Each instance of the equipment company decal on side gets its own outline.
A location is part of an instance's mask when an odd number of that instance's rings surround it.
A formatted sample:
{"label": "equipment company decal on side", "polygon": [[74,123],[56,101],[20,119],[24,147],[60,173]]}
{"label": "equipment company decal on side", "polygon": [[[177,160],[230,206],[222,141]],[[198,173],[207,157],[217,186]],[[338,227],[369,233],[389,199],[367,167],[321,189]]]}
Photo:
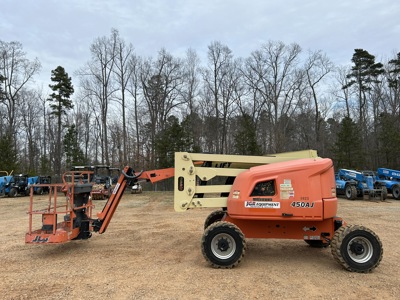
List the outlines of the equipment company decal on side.
{"label": "equipment company decal on side", "polygon": [[245,201],[244,204],[245,207],[248,208],[268,208],[279,209],[280,207],[280,202],[269,202],[261,201],[263,202],[257,201]]}

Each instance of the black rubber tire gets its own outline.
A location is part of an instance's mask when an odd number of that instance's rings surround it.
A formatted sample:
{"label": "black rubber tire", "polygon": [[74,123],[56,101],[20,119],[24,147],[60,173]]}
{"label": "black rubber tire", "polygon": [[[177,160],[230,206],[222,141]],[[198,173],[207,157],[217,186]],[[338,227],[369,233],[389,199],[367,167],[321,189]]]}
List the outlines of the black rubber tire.
{"label": "black rubber tire", "polygon": [[325,248],[329,246],[330,244],[331,243],[326,241],[320,240],[304,240],[308,245],[314,248]]}
{"label": "black rubber tire", "polygon": [[17,190],[15,188],[11,188],[8,194],[8,197],[15,197],[17,194]]}
{"label": "black rubber tire", "polygon": [[36,194],[41,195],[43,195],[44,192],[42,188],[40,187],[38,187],[36,191]]}
{"label": "black rubber tire", "polygon": [[233,268],[239,264],[244,256],[247,248],[246,242],[243,234],[237,226],[231,223],[223,221],[219,221],[212,224],[205,230],[202,239],[201,246],[203,255],[213,268]]}
{"label": "black rubber tire", "polygon": [[216,210],[218,211],[213,211],[206,219],[204,223],[204,230],[209,226],[214,223],[222,220],[226,213],[225,211],[221,210]]}
{"label": "black rubber tire", "polygon": [[386,186],[382,186],[382,198],[381,196],[382,200],[386,200],[388,193]]}
{"label": "black rubber tire", "polygon": [[392,187],[392,195],[394,199],[399,200],[400,198],[400,185],[396,184]]}
{"label": "black rubber tire", "polygon": [[347,270],[352,272],[365,273],[371,272],[374,269],[380,264],[383,254],[383,249],[382,244],[378,236],[372,231],[364,226],[356,225],[347,225],[339,228],[335,233],[331,243],[331,251],[334,258],[340,264]]}
{"label": "black rubber tire", "polygon": [[357,196],[357,190],[355,186],[351,185],[350,186],[349,184],[345,186],[345,197],[349,200],[355,200]]}

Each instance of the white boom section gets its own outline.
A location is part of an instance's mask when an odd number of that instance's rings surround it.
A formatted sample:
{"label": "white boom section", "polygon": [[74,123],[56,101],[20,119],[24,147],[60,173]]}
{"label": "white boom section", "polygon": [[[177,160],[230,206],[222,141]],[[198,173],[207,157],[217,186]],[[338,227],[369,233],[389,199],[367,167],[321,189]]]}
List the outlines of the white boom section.
{"label": "white boom section", "polygon": [[221,154],[206,154],[182,152],[175,152],[175,159],[174,192],[174,210],[180,212],[191,208],[210,207],[221,208],[227,206],[227,200],[234,178],[240,173],[254,166],[304,158],[311,158],[318,157],[316,150],[304,150],[302,151],[289,152],[260,156],[225,155]]}

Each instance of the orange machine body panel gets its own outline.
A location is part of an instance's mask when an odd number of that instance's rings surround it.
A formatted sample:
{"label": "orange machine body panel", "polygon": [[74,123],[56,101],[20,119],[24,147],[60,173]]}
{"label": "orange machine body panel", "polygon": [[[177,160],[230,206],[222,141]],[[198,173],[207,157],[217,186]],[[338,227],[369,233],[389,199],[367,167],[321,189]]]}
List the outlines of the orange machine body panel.
{"label": "orange machine body panel", "polygon": [[166,179],[174,177],[174,168],[167,168],[163,169],[160,169],[156,170],[144,171],[136,174],[138,175],[137,179],[140,180],[145,180],[150,182],[153,184],[159,181],[166,180]]}
{"label": "orange machine body panel", "polygon": [[264,238],[284,238],[319,239],[323,236],[331,236],[335,229],[335,221],[343,221],[336,217],[337,209],[337,203],[333,164],[331,160],[326,158],[310,158],[259,166],[251,168],[239,174],[234,181],[227,203],[227,214],[224,220],[236,224],[247,237]]}
{"label": "orange machine body panel", "polygon": [[245,236],[247,238],[260,238],[291,239],[314,240],[319,240],[332,239],[334,233],[337,228],[336,222],[339,224],[347,224],[341,218],[337,217],[327,219],[320,221],[294,221],[289,219],[271,220],[232,219],[228,214],[224,219],[224,221],[230,222],[238,226]]}

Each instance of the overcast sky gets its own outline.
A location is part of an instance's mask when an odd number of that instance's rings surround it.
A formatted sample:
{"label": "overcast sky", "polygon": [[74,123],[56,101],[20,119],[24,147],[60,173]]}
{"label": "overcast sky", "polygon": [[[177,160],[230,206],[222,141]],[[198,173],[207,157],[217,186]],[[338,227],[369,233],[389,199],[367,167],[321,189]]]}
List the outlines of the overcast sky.
{"label": "overcast sky", "polygon": [[286,44],[297,43],[305,50],[323,50],[335,64],[350,64],[354,49],[361,48],[376,56],[377,60],[391,58],[400,50],[400,0],[250,0],[91,0],[0,0],[0,40],[7,42],[16,41],[21,42],[29,59],[37,57],[43,65],[39,78],[45,81],[46,86],[50,83],[51,71],[59,65],[63,66],[72,78],[74,72],[90,60],[90,46],[97,37],[110,36],[112,28],[118,29],[121,37],[134,46],[136,55],[156,57],[159,50],[163,48],[174,55],[182,57],[188,48],[195,49],[201,58],[206,56],[208,44],[216,40],[228,46],[236,57],[245,57],[268,41],[281,41]]}

